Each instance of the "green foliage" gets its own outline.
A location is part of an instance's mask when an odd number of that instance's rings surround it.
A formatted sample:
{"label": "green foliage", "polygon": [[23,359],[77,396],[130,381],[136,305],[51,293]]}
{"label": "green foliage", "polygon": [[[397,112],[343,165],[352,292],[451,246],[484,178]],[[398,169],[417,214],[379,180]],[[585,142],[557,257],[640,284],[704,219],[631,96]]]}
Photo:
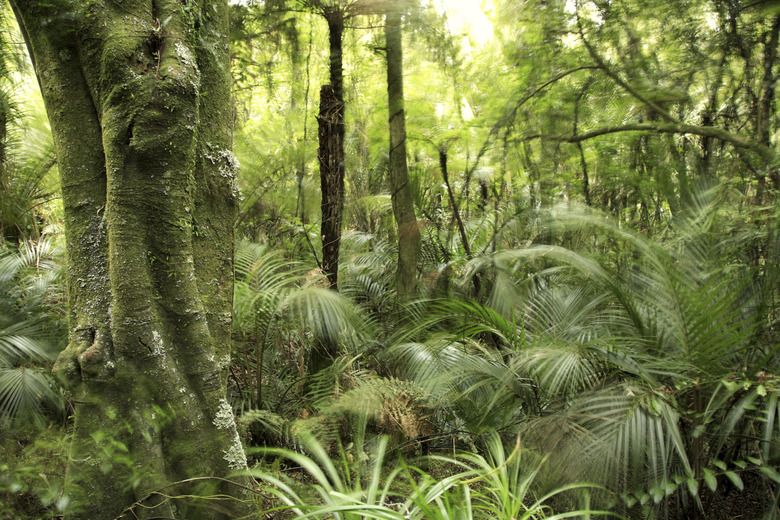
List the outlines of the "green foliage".
{"label": "green foliage", "polygon": [[488,456],[466,453],[457,458],[433,457],[432,461],[449,474],[440,480],[400,459],[396,464],[388,460],[387,439],[383,437],[374,445],[365,472],[355,470],[364,462],[348,459],[342,451],[341,464],[332,460],[323,448],[310,434],[303,433],[301,440],[308,455],[277,448],[265,448],[259,451],[267,457],[280,457],[301,468],[310,483],[307,490],[316,494],[302,494],[295,482],[281,475],[260,470],[253,471],[254,475],[272,486],[269,491],[284,505],[270,509],[267,513],[289,509],[299,518],[376,519],[425,519],[430,520],[458,518],[549,519],[611,514],[607,512],[590,510],[588,506],[572,509],[565,513],[554,514],[547,501],[557,495],[575,490],[587,497],[590,485],[571,485],[532,499],[536,476],[542,464],[532,465],[535,469],[527,470],[528,465],[521,462],[522,452],[518,443],[514,451],[507,456],[499,436],[493,435],[488,438]]}
{"label": "green foliage", "polygon": [[69,443],[69,435],[64,429],[52,428],[42,431],[30,426],[11,432],[0,430],[3,439],[0,445],[0,511],[0,518],[9,519],[26,518],[38,520],[59,518],[62,512],[68,505],[68,499],[62,496]]}
{"label": "green foliage", "polygon": [[62,297],[60,283],[61,267],[58,249],[49,238],[36,243],[29,242],[20,245],[17,251],[7,250],[0,252],[0,338],[0,420],[13,423],[31,419],[42,424],[50,414],[56,415],[62,411],[63,403],[62,392],[48,373],[48,368],[55,358],[64,338],[64,328],[62,318]]}
{"label": "green foliage", "polygon": [[[475,433],[486,427],[521,431],[526,442],[549,455],[544,477],[559,485],[582,480],[597,482],[623,495],[628,508],[649,498],[657,510],[669,506],[669,497],[690,494],[689,507],[696,507],[702,495],[716,490],[718,476],[743,487],[742,473],[758,474],[769,460],[780,433],[776,426],[777,398],[773,396],[778,351],[765,339],[764,315],[752,311],[767,294],[775,292],[775,262],[753,268],[742,263],[741,238],[734,229],[725,240],[721,231],[730,222],[717,190],[698,195],[699,205],[673,223],[673,233],[664,241],[649,239],[590,212],[557,211],[551,228],[553,242],[585,230],[594,235],[597,252],[602,244],[619,244],[627,259],[614,263],[615,252],[600,257],[555,245],[534,245],[520,249],[505,249],[473,261],[475,273],[501,272],[511,289],[493,286],[502,296],[500,311],[478,303],[447,300],[428,305],[387,355],[403,374],[425,387],[449,413],[444,419],[444,428],[462,425]],[[758,461],[748,469],[744,462],[748,456]],[[722,469],[714,465],[725,458]]]}
{"label": "green foliage", "polygon": [[57,183],[52,174],[55,164],[52,139],[40,95],[34,92],[28,59],[23,50],[22,38],[15,24],[9,7],[3,2],[0,6],[0,86],[0,239],[20,242],[26,239],[37,239],[41,234],[47,218],[53,211]]}
{"label": "green foliage", "polygon": [[[234,297],[234,331],[236,350],[234,354],[245,377],[233,377],[241,404],[250,409],[269,408],[277,413],[283,413],[285,407],[290,406],[293,396],[301,397],[304,390],[301,376],[306,369],[311,352],[325,342],[339,345],[344,352],[356,352],[366,329],[366,322],[352,303],[341,295],[323,287],[322,276],[318,269],[282,259],[276,253],[255,244],[244,242],[239,245],[236,257],[236,279]],[[269,400],[269,392],[275,402]],[[290,416],[296,413],[288,409]]]}
{"label": "green foliage", "polygon": [[[325,288],[318,266],[320,251],[316,139],[316,91],[328,78],[326,23],[299,2],[273,1],[233,4],[234,68],[238,124],[236,151],[243,165],[241,205],[234,300],[234,347],[229,384],[245,441],[268,446],[254,455],[276,460],[270,471],[257,471],[285,513],[306,517],[369,518],[557,518],[596,515],[590,504],[643,519],[708,514],[726,490],[763,489],[780,497],[780,408],[777,337],[780,236],[778,229],[775,92],[778,22],[776,14],[750,2],[494,0],[494,40],[481,46],[465,41],[433,2],[411,2],[404,18],[407,128],[411,186],[423,238],[418,300],[402,308],[395,301],[397,239],[391,218],[392,196],[387,187],[387,118],[381,17],[353,16],[345,32],[347,191],[338,294]],[[5,252],[0,260],[0,414],[7,419],[48,412],[56,395],[45,370],[64,332],[48,313],[62,314],[45,258],[23,242],[19,252]],[[9,146],[1,181],[0,218],[6,238],[34,237],[46,223],[52,148],[34,121]],[[426,471],[391,459],[393,454],[423,444],[432,451],[455,450],[419,461]],[[311,374],[311,355],[334,345],[339,353],[324,370]],[[443,183],[439,153],[446,153],[452,199]],[[464,223],[465,239],[456,227],[456,208]],[[496,433],[525,443],[505,445]],[[121,464],[121,447],[106,455]]]}

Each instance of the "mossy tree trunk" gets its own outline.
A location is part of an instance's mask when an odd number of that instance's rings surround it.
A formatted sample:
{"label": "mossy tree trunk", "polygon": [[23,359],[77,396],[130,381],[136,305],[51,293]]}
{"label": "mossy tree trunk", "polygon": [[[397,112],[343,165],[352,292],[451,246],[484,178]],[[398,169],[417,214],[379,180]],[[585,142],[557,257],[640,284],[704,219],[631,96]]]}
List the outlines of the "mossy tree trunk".
{"label": "mossy tree trunk", "polygon": [[406,149],[406,139],[403,82],[403,55],[401,23],[403,2],[396,2],[388,5],[386,16],[385,35],[386,39],[390,145],[389,158],[389,179],[393,211],[398,231],[398,263],[396,275],[396,283],[399,302],[409,302],[416,296],[417,263],[421,245],[421,237],[414,209],[413,199],[409,183]]}
{"label": "mossy tree trunk", "polygon": [[[55,375],[73,389],[77,401],[74,433],[65,489],[76,505],[68,518],[112,519],[159,487],[195,477],[226,477],[247,465],[225,394],[230,345],[234,228],[237,193],[232,145],[227,0],[54,0],[50,2],[12,0],[12,5],[30,47],[52,127],[62,181],[70,311],[69,343],[56,362]],[[219,512],[202,502],[166,501],[158,495],[156,510],[135,509],[136,517],[223,518],[248,509],[246,503],[219,501]],[[170,495],[203,491],[193,484],[163,490]],[[238,487],[220,483],[216,491],[240,497]]]}

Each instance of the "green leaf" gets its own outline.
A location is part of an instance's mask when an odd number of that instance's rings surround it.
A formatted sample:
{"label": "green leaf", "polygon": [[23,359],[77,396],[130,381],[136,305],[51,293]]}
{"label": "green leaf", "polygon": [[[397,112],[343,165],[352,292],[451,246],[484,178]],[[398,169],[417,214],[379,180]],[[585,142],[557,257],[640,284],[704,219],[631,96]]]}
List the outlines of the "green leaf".
{"label": "green leaf", "polygon": [[698,484],[697,480],[691,477],[686,482],[689,491],[692,496],[697,496],[698,492]]}
{"label": "green leaf", "polygon": [[742,492],[744,488],[744,484],[741,478],[738,474],[733,471],[725,471],[725,475],[734,485],[736,487]]}
{"label": "green leaf", "polygon": [[780,474],[774,469],[770,467],[766,466],[759,466],[759,470],[772,480],[776,482],[776,483],[780,483]]}
{"label": "green leaf", "polygon": [[767,395],[767,391],[766,387],[762,384],[760,385],[758,385],[758,387],[756,389],[757,394],[763,397],[764,397]]}
{"label": "green leaf", "polygon": [[715,459],[717,460],[713,460],[713,465],[722,470],[725,471],[727,470],[727,466],[725,462]]}
{"label": "green leaf", "polygon": [[703,470],[705,482],[711,491],[715,491],[717,487],[717,480],[713,472],[709,468],[704,468]]}

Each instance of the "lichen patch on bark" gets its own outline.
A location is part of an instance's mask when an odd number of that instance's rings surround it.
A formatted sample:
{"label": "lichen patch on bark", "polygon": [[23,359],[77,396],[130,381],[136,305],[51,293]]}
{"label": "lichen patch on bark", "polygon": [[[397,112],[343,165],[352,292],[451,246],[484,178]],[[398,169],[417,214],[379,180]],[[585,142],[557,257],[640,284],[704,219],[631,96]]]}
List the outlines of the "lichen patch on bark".
{"label": "lichen patch on bark", "polygon": [[212,422],[218,429],[228,429],[234,426],[235,418],[231,406],[223,397],[219,402],[219,406]]}

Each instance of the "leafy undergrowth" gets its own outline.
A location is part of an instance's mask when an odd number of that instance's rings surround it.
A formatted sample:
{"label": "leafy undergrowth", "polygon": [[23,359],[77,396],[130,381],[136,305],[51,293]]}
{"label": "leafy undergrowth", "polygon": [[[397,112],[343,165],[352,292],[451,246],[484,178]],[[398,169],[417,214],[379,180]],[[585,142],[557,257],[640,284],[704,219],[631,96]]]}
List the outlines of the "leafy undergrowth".
{"label": "leafy undergrowth", "polygon": [[51,427],[42,431],[31,426],[26,429],[17,429],[11,434],[0,429],[0,498],[0,519],[16,520],[21,518],[33,520],[58,518],[67,503],[63,491],[69,443],[69,433],[65,428]]}
{"label": "leafy undergrowth", "polygon": [[[266,493],[275,497],[263,514],[275,518],[333,518],[341,520],[366,519],[431,520],[487,518],[507,520],[549,519],[600,516],[621,517],[613,512],[596,510],[589,508],[590,494],[598,487],[588,484],[572,484],[539,494],[536,478],[545,461],[536,459],[518,443],[508,453],[498,435],[492,434],[485,440],[485,454],[463,453],[453,457],[429,456],[423,460],[430,471],[406,463],[401,457],[394,461],[388,453],[388,437],[378,438],[364,457],[365,462],[357,461],[342,450],[333,458],[312,435],[300,434],[301,446],[305,453],[281,448],[263,448],[256,451],[270,464],[252,471]],[[556,498],[573,505],[565,511],[555,512],[549,504]]]}

